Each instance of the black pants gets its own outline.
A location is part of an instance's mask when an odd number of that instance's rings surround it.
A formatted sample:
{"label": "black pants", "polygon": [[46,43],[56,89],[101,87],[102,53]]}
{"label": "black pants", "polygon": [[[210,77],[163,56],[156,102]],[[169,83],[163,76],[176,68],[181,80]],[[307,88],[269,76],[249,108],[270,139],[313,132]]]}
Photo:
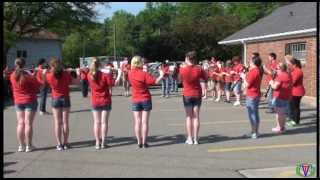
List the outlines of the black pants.
{"label": "black pants", "polygon": [[80,81],[81,85],[81,89],[83,97],[87,97],[88,93],[88,81],[84,80],[82,80]]}
{"label": "black pants", "polygon": [[294,120],[296,124],[299,124],[300,122],[300,106],[301,98],[303,97],[299,96],[292,96],[291,100],[290,101],[290,106],[291,114],[289,114],[289,117]]}
{"label": "black pants", "polygon": [[41,90],[40,88],[40,103],[39,110],[42,112],[46,112],[46,101],[49,87],[47,86],[49,85],[45,85]]}

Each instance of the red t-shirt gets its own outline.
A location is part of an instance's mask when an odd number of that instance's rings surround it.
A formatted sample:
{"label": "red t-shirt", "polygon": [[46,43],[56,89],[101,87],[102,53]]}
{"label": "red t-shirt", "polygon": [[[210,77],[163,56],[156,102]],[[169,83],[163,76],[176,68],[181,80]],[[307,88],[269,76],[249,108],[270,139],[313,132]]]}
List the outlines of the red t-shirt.
{"label": "red t-shirt", "polygon": [[278,88],[274,90],[273,95],[273,96],[283,100],[290,100],[292,91],[292,81],[290,75],[286,72],[280,72],[277,76],[275,80],[276,82],[277,80],[280,84]]}
{"label": "red t-shirt", "polygon": [[164,77],[168,77],[169,73],[170,73],[169,70],[169,66],[164,64],[164,65],[161,66],[161,69],[164,73]]}
{"label": "red t-shirt", "polygon": [[254,68],[249,70],[248,74],[246,78],[247,84],[248,82],[247,87],[246,96],[255,98],[256,97],[260,97],[261,95],[260,89],[261,81],[262,78],[260,69],[257,67]]}
{"label": "red t-shirt", "polygon": [[151,95],[149,91],[148,86],[153,85],[156,83],[156,78],[151,75],[150,73],[146,72],[145,72],[141,69],[136,69],[136,68],[130,70],[128,75],[129,81],[132,87],[132,99],[134,103],[149,100],[151,100]]}
{"label": "red t-shirt", "polygon": [[70,93],[69,86],[72,82],[72,78],[70,73],[66,71],[64,71],[61,78],[59,79],[58,79],[55,77],[53,72],[49,72],[46,76],[47,81],[52,90],[52,97],[55,98],[65,97],[69,97],[69,91]]}
{"label": "red t-shirt", "polygon": [[233,68],[233,70],[235,73],[233,76],[234,81],[236,82],[240,80],[240,75],[244,68],[244,66],[240,63],[236,64]]}
{"label": "red t-shirt", "polygon": [[212,64],[209,68],[209,78],[210,76],[213,80],[217,81],[218,80],[218,76],[214,73],[218,73],[219,72],[219,68],[216,63],[212,63]]}
{"label": "red t-shirt", "polygon": [[180,70],[179,74],[183,84],[183,95],[187,97],[201,97],[202,95],[202,91],[200,83],[200,79],[202,79],[206,81],[208,80],[208,78],[204,70],[199,66],[195,65],[193,65],[189,66],[181,67]]}
{"label": "red t-shirt", "polygon": [[230,83],[233,82],[233,76],[229,73],[231,73],[232,69],[232,68],[227,67],[221,70],[224,72],[230,74],[230,75],[231,76],[225,75],[224,76],[224,80],[226,83]]}
{"label": "red t-shirt", "polygon": [[296,67],[295,67],[291,73],[292,83],[293,87],[292,88],[292,96],[304,96],[305,94],[305,89],[303,85],[303,73],[301,69]]}
{"label": "red t-shirt", "polygon": [[37,94],[42,84],[33,76],[27,73],[24,74],[24,79],[21,84],[15,80],[15,73],[12,73],[10,76],[10,80],[12,85],[14,100],[15,104],[24,104],[31,103],[37,101]]}
{"label": "red t-shirt", "polygon": [[39,65],[38,68],[36,75],[37,80],[40,81],[42,80],[43,70],[42,68],[44,67],[41,65]]}
{"label": "red t-shirt", "polygon": [[[268,69],[270,69],[272,71],[276,71],[278,67],[278,64],[276,60],[272,60],[271,63],[268,64]],[[272,75],[268,75],[267,74],[266,79],[268,85],[271,79],[272,81]]]}
{"label": "red t-shirt", "polygon": [[89,74],[89,69],[88,68],[84,68],[80,70],[80,76],[81,80],[88,80],[87,77],[88,72]]}
{"label": "red t-shirt", "polygon": [[87,77],[91,91],[92,98],[91,99],[92,106],[102,106],[111,104],[111,95],[109,89],[115,84],[115,80],[113,78],[111,74],[101,73],[103,72],[99,71],[97,73],[97,78],[98,79],[94,80],[89,73],[87,76]]}

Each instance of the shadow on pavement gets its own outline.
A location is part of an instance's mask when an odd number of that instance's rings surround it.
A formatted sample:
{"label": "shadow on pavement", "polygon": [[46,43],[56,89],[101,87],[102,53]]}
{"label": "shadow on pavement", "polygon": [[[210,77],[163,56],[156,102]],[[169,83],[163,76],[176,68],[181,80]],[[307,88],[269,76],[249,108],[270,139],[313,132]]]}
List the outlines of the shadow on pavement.
{"label": "shadow on pavement", "polygon": [[[3,167],[6,167],[12,165],[17,164],[17,162],[4,162]],[[8,174],[16,172],[15,170],[4,170],[4,172],[3,170],[4,174]]]}
{"label": "shadow on pavement", "polygon": [[316,112],[318,110],[315,108],[309,108],[307,109],[301,109],[301,112],[312,111]]}
{"label": "shadow on pavement", "polygon": [[14,153],[16,152],[4,152],[3,155],[9,155]]}
{"label": "shadow on pavement", "polygon": [[[284,134],[268,133],[260,134],[259,138],[266,138],[270,137],[287,135],[298,134],[315,133],[316,131],[316,123],[314,122],[312,123],[308,123],[302,124],[298,126],[294,129],[288,129]],[[232,137],[216,135],[211,135],[207,136],[201,136],[199,139],[200,144],[213,143],[225,141],[236,140],[249,139],[249,138],[244,136]],[[308,125],[307,127],[303,127],[306,125]],[[309,125],[309,124],[314,124],[310,126]]]}
{"label": "shadow on pavement", "polygon": [[91,112],[91,109],[84,109],[82,110],[70,111],[70,113],[74,113],[83,112]]}
{"label": "shadow on pavement", "polygon": [[313,119],[315,121],[317,119],[317,115],[316,114],[312,114],[308,116],[301,117],[300,120]]}

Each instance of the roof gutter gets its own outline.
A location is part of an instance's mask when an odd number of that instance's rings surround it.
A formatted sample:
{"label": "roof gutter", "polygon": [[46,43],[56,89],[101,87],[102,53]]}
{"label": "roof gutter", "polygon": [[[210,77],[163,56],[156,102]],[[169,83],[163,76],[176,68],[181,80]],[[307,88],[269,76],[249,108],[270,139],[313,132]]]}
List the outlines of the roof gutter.
{"label": "roof gutter", "polygon": [[263,39],[279,37],[284,36],[295,35],[307,33],[314,32],[318,31],[315,29],[317,28],[313,28],[311,29],[307,29],[295,31],[286,32],[282,33],[271,34],[262,36],[251,37],[239,39],[226,41],[219,41],[218,44],[226,44],[237,43],[246,41],[259,40]]}

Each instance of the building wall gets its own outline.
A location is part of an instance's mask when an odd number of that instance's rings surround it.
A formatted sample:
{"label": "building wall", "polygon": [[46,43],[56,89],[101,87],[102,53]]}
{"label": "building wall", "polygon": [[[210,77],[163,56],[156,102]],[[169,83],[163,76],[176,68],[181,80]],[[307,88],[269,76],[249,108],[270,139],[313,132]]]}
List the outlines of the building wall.
{"label": "building wall", "polygon": [[[255,52],[259,52],[264,64],[268,63],[268,55],[271,51],[272,52],[276,53],[277,55],[278,62],[282,61],[283,62],[284,61],[285,51],[285,45],[288,43],[302,42],[306,42],[307,47],[306,48],[307,51],[306,56],[306,62],[304,66],[303,65],[304,81],[304,86],[306,90],[306,96],[309,96],[316,97],[317,83],[316,79],[317,69],[316,43],[316,37],[311,37],[300,38],[272,41],[255,43],[251,43],[247,44],[247,59],[250,58],[252,53]],[[262,86],[264,89],[268,86],[267,85],[264,75]]]}
{"label": "building wall", "polygon": [[26,67],[30,67],[33,63],[36,66],[39,59],[42,58],[47,58],[45,59],[54,58],[52,57],[62,59],[62,45],[60,41],[54,40],[44,40],[28,39],[24,39],[19,41],[14,45],[14,46],[9,49],[7,56],[7,64],[9,68],[13,68],[14,66],[14,62],[17,55],[17,50],[23,50],[27,51],[27,57],[25,58],[26,62]]}

